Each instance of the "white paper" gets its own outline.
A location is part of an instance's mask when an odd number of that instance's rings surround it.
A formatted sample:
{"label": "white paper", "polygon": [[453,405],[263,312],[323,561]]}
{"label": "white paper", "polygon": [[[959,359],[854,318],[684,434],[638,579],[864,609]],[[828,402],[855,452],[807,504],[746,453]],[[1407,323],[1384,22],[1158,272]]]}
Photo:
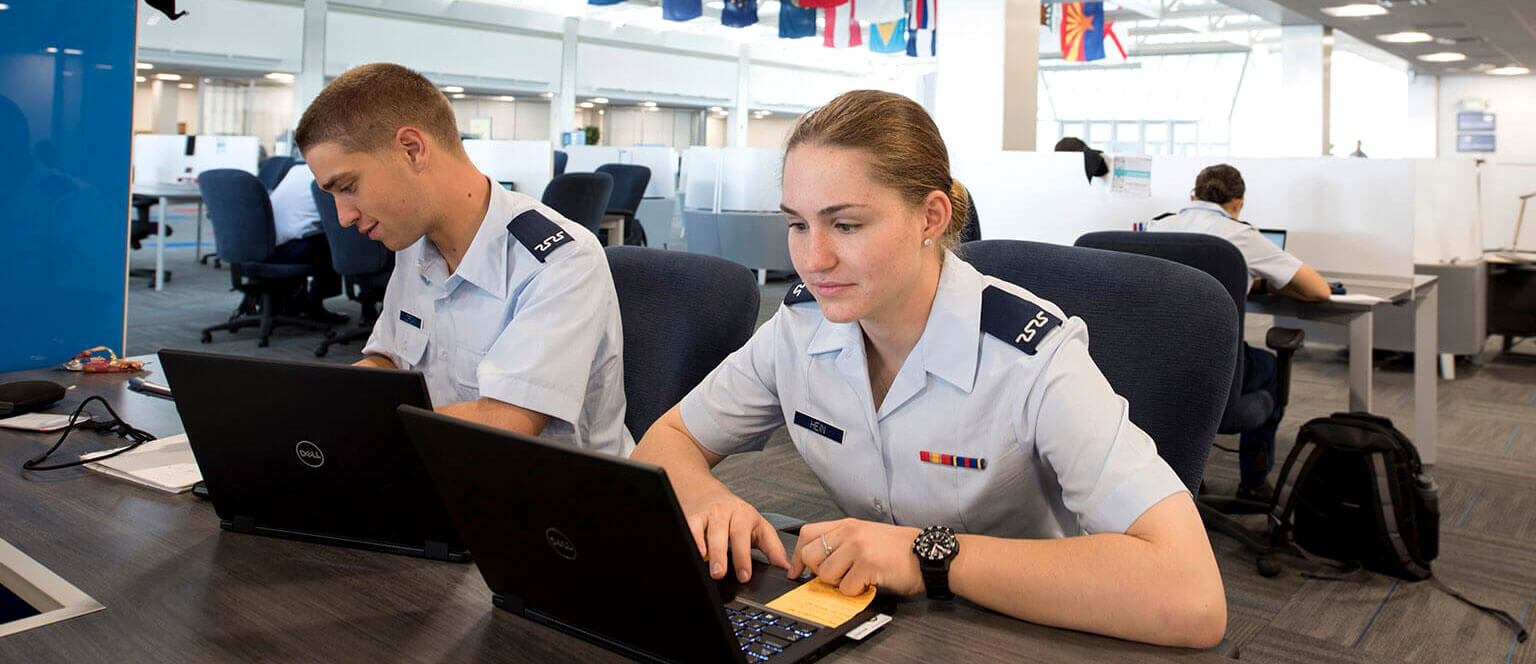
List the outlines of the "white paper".
{"label": "white paper", "polygon": [[1366,294],[1335,294],[1330,296],[1330,301],[1338,303],[1350,304],[1375,305],[1387,302],[1384,298]]}
{"label": "white paper", "polygon": [[1142,155],[1114,155],[1111,159],[1111,190],[1116,193],[1122,193],[1142,197],[1151,197],[1151,187],[1152,157]]}
{"label": "white paper", "polygon": [[[167,492],[180,493],[190,489],[192,485],[203,479],[184,433],[148,442],[129,452],[95,463],[86,464],[86,468],[108,475]],[[83,459],[98,458],[122,448],[81,455]]]}
{"label": "white paper", "polygon": [[[29,413],[0,420],[0,427],[12,429],[46,432],[56,431],[68,425],[70,415],[66,414],[40,413]],[[82,413],[77,420],[77,424],[91,420],[89,413]]]}

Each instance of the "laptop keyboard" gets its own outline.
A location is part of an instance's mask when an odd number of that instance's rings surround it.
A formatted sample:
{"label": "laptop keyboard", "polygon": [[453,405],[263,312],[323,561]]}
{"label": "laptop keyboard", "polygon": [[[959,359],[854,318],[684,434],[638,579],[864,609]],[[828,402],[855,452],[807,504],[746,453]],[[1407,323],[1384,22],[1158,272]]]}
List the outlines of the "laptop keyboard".
{"label": "laptop keyboard", "polygon": [[733,600],[725,605],[727,616],[742,649],[751,661],[765,661],[778,654],[795,642],[813,635],[819,629],[816,625],[795,620],[753,607]]}

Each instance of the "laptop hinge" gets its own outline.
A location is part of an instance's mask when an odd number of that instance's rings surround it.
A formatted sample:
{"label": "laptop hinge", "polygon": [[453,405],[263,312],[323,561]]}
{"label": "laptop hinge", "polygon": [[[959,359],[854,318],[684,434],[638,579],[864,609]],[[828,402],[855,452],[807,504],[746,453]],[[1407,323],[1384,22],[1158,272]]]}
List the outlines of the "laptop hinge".
{"label": "laptop hinge", "polygon": [[525,604],[519,596],[496,594],[493,593],[493,605],[499,608],[503,609],[520,616],[525,615]]}
{"label": "laptop hinge", "polygon": [[237,532],[248,533],[254,532],[255,528],[255,519],[249,516],[237,515],[231,519],[229,529]]}
{"label": "laptop hinge", "polygon": [[449,548],[446,542],[430,541],[424,542],[424,554],[426,558],[437,560],[448,560],[449,556]]}

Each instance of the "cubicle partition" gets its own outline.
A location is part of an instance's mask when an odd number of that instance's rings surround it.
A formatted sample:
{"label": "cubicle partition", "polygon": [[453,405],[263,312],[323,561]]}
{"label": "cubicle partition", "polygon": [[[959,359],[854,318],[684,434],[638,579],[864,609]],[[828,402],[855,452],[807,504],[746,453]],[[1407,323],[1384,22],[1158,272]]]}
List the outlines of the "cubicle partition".
{"label": "cubicle partition", "polygon": [[257,173],[259,154],[259,140],[254,136],[241,136],[141,134],[133,137],[133,183],[137,185],[175,184],[193,184],[198,173],[209,170],[227,168],[243,170],[253,174]]}
{"label": "cubicle partition", "polygon": [[479,170],[494,180],[504,183],[511,182],[515,190],[537,199],[542,197],[543,191],[553,176],[553,149],[549,141],[535,140],[499,140],[469,139],[462,142],[471,161]]}
{"label": "cubicle partition", "polygon": [[769,271],[793,271],[787,247],[787,226],[780,210],[780,172],[784,152],[775,148],[727,148],[693,147],[684,153],[683,166],[684,197],[683,216],[686,243],[689,251],[719,256],[742,264],[758,272],[759,282],[765,282]]}
{"label": "cubicle partition", "polygon": [[[1482,226],[1481,248],[1488,249],[1518,248],[1524,251],[1536,251],[1536,194],[1536,157],[1522,159],[1510,159],[1484,162],[1479,169],[1481,222]],[[1525,203],[1525,219],[1516,245],[1515,233],[1522,205],[1521,196],[1533,195]]]}

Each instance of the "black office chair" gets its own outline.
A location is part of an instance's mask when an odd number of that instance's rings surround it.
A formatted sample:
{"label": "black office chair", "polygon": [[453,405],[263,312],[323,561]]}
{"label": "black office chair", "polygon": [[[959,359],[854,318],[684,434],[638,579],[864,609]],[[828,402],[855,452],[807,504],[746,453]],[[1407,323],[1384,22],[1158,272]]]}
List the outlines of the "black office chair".
{"label": "black office chair", "polygon": [[568,173],[554,177],[542,194],[542,202],[552,208],[563,216],[584,226],[596,236],[613,190],[613,178],[606,173]]}
{"label": "black office chair", "polygon": [[628,245],[647,246],[643,227],[638,221],[635,216],[651,177],[651,169],[642,165],[610,163],[597,167],[596,172],[610,174],[614,183],[606,214],[624,217],[624,244]]}
{"label": "black office chair", "polygon": [[[1240,330],[1244,329],[1246,296],[1249,280],[1245,259],[1236,247],[1221,237],[1198,233],[1105,231],[1085,234],[1076,241],[1078,246],[1133,253],[1165,259],[1201,270],[1212,276],[1223,286],[1235,311]],[[1278,400],[1263,390],[1243,392],[1246,368],[1240,335],[1236,345],[1240,360],[1236,365],[1218,433],[1237,434],[1263,426],[1275,410],[1287,405],[1293,355],[1303,342],[1304,332],[1298,329],[1274,327],[1266,333],[1266,345],[1277,355]],[[1280,570],[1269,557],[1272,550],[1260,539],[1225,513],[1263,514],[1270,511],[1270,504],[1224,496],[1202,495],[1199,501],[1202,517],[1208,528],[1237,540],[1259,557],[1259,571],[1269,577]]]}
{"label": "black office chair", "polygon": [[553,175],[557,176],[565,173],[568,161],[568,155],[565,151],[559,150],[553,150]]}
{"label": "black office chair", "polygon": [[311,192],[321,218],[321,222],[330,250],[332,265],[336,272],[342,276],[347,297],[359,303],[361,308],[358,328],[344,334],[327,337],[314,352],[317,357],[325,357],[332,344],[345,344],[368,337],[379,314],[378,309],[383,299],[395,262],[395,253],[381,242],[371,239],[354,229],[343,228],[340,224],[334,196],[320,189],[318,183],[311,182]]}
{"label": "black office chair", "polygon": [[1116,392],[1130,403],[1130,420],[1152,437],[1159,453],[1195,496],[1225,404],[1236,357],[1237,319],[1221,306],[1229,297],[1219,283],[1196,269],[1153,258],[1085,248],[1012,240],[983,240],[962,245],[962,257],[982,272],[1019,285],[1059,306],[1067,315],[1083,318],[1091,335],[1090,355]]}
{"label": "black office chair", "polygon": [[[739,264],[707,255],[634,247],[610,247],[606,250],[617,293],[624,331],[624,375],[627,406],[625,424],[638,441],[656,420],[679,401],[728,355],[743,345],[754,331],[759,310],[760,293],[753,272]],[[679,299],[676,293],[689,293],[689,298]]]}
{"label": "black office chair", "polygon": [[[130,225],[130,246],[132,250],[142,249],[142,240],[158,235],[159,229],[159,223],[150,220],[150,208],[159,204],[157,197],[135,194],[131,195],[131,205],[137,214]],[[149,286],[154,287],[154,271],[151,267],[129,270],[129,277],[147,277]],[[171,279],[173,273],[169,270],[165,270],[163,279],[168,283]],[[167,225],[165,231],[167,238],[173,234],[173,228]]]}
{"label": "black office chair", "polygon": [[295,158],[284,156],[274,156],[265,160],[259,167],[257,177],[268,192],[273,191],[297,162]]}
{"label": "black office chair", "polygon": [[979,217],[973,193],[968,190],[969,200],[969,205],[967,209],[967,220],[961,232],[959,239],[961,243],[974,242],[982,239],[979,224]]}
{"label": "black office chair", "polygon": [[209,218],[218,237],[217,252],[220,259],[231,264],[231,287],[246,295],[227,322],[203,329],[201,343],[210,343],[214,330],[228,330],[233,333],[244,327],[260,326],[259,347],[267,347],[274,326],[295,325],[314,330],[327,330],[328,324],[287,315],[280,315],[275,311],[276,295],[286,295],[296,291],[315,270],[312,265],[270,263],[264,262],[275,250],[275,230],[270,196],[256,177],[237,169],[215,169],[199,174],[199,185]]}

